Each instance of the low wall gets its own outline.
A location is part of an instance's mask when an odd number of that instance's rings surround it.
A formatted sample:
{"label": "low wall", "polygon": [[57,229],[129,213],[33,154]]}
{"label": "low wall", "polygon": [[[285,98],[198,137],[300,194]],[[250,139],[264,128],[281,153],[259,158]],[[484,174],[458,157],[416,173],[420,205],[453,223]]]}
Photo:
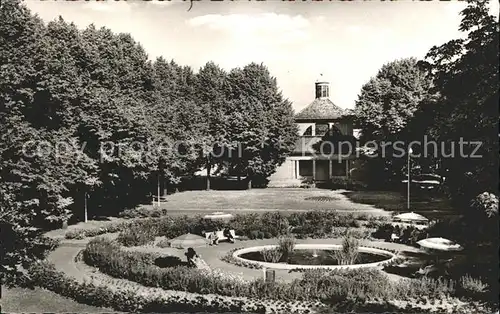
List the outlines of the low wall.
{"label": "low wall", "polygon": [[[347,269],[370,268],[379,267],[391,262],[396,258],[396,254],[385,250],[366,247],[360,247],[358,248],[360,252],[369,253],[388,257],[388,259],[379,262],[363,264],[345,265],[302,265],[279,263],[275,263],[256,261],[251,260],[240,257],[240,255],[247,253],[261,251],[265,249],[277,248],[277,245],[266,245],[264,246],[258,246],[241,249],[233,252],[233,258],[241,262],[249,263],[272,269],[290,270],[297,269]],[[294,249],[313,249],[324,250],[341,249],[342,245],[330,244],[297,244]]]}

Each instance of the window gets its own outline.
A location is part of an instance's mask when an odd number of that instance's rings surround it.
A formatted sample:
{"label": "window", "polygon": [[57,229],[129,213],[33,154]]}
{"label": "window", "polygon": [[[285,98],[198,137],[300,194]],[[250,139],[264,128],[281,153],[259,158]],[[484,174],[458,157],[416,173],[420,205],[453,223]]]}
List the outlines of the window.
{"label": "window", "polygon": [[316,87],[316,98],[320,98],[322,94],[322,86],[317,84]]}
{"label": "window", "polygon": [[322,136],[326,134],[329,129],[329,125],[327,124],[323,124],[317,123],[316,126],[315,131],[315,135],[318,136]]}
{"label": "window", "polygon": [[312,134],[312,127],[314,126],[310,126],[304,131],[303,136],[311,136]]}
{"label": "window", "polygon": [[321,93],[321,97],[329,97],[329,87],[327,86],[322,86]]}

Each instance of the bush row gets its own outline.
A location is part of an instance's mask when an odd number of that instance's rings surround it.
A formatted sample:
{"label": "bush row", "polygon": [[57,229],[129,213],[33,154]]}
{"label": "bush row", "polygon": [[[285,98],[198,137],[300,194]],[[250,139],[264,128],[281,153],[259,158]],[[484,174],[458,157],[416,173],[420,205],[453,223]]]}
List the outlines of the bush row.
{"label": "bush row", "polygon": [[71,278],[66,277],[63,273],[57,271],[54,266],[45,262],[35,264],[31,267],[30,272],[33,284],[44,288],[66,297],[72,298],[78,302],[99,307],[111,307],[115,310],[134,313],[135,312],[158,313],[183,312],[239,312],[266,313],[266,307],[263,303],[253,300],[251,302],[240,300],[230,300],[221,297],[209,298],[203,296],[199,296],[195,298],[181,297],[164,293],[160,294],[156,293],[140,293],[135,289],[120,288],[107,285],[97,285],[93,283],[81,283]]}
{"label": "bush row", "polygon": [[[129,224],[123,230],[119,237],[120,242],[128,246],[142,245],[152,241],[157,236],[163,236],[167,238],[173,238],[189,232],[195,234],[201,235],[204,231],[219,230],[227,225],[238,234],[253,239],[274,238],[291,232],[298,238],[318,238],[337,237],[343,234],[346,228],[355,228],[352,235],[358,238],[369,238],[372,231],[362,226],[357,216],[350,214],[340,214],[335,211],[312,211],[287,214],[273,212],[245,214],[238,214],[229,222],[206,220],[200,216],[192,217],[183,216],[142,219]],[[369,216],[363,216],[371,222],[380,221]]]}
{"label": "bush row", "polygon": [[[298,238],[321,238],[337,236],[341,228],[359,228],[364,225],[368,228],[372,228],[384,222],[386,218],[367,215],[340,214],[335,211],[319,211],[314,211],[285,214],[278,212],[255,213],[249,214],[238,214],[228,223],[231,229],[235,230],[237,234],[246,236],[251,239],[276,237],[291,232]],[[223,228],[225,223],[218,221],[212,221],[204,219],[200,216],[192,217],[181,216],[173,217],[168,217],[160,215],[161,217],[148,216],[144,213],[152,214],[157,212],[153,210],[138,210],[142,218],[109,224],[103,227],[92,229],[83,229],[68,231],[65,236],[68,239],[80,239],[97,236],[103,234],[124,231],[120,238],[125,245],[141,245],[150,241],[156,236],[164,236],[168,238],[173,238],[188,232],[200,235],[204,231],[208,231]],[[369,232],[361,231],[358,237],[363,238],[369,237]]]}
{"label": "bush row", "polygon": [[119,217],[126,218],[157,218],[162,216],[166,216],[168,214],[168,210],[165,208],[160,208],[156,205],[154,205],[153,208],[144,207],[139,207],[131,209],[127,209],[121,212],[120,211]]}
{"label": "bush row", "polygon": [[132,280],[147,286],[205,294],[211,293],[228,296],[239,297],[257,297],[263,299],[271,299],[288,301],[295,300],[316,300],[326,302],[340,298],[356,297],[397,299],[404,300],[410,297],[425,296],[432,298],[442,296],[453,295],[455,291],[455,285],[452,281],[428,279],[404,279],[397,282],[392,281],[381,271],[374,269],[362,269],[335,271],[315,270],[304,272],[302,278],[289,283],[280,282],[270,283],[260,279],[249,281],[223,276],[213,276],[210,272],[184,267],[167,268],[163,269],[155,266],[149,257],[140,252],[134,252],[122,251],[118,244],[102,239],[97,239],[90,242],[84,253],[84,260],[87,264],[97,267],[103,272],[114,277]]}
{"label": "bush row", "polygon": [[133,221],[125,221],[121,222],[108,223],[106,226],[104,226],[98,228],[86,229],[77,229],[68,231],[64,234],[66,239],[82,239],[90,237],[94,237],[102,234],[119,232],[125,229],[129,226],[133,224]]}
{"label": "bush row", "polygon": [[[289,303],[277,301],[259,300],[252,298],[245,300],[231,300],[221,297],[211,297],[197,296],[193,298],[175,296],[168,293],[144,293],[136,288],[119,288],[114,285],[107,284],[81,283],[55,270],[54,266],[46,262],[41,262],[32,266],[30,270],[31,280],[33,285],[42,287],[59,294],[85,304],[102,307],[110,307],[117,311],[132,312],[160,313],[179,312],[229,312],[238,313],[242,312],[261,313],[310,313],[310,310],[293,310]],[[388,311],[402,313],[429,313],[429,311],[415,306],[415,301],[412,307],[408,303],[404,309],[391,303],[386,299],[377,299],[367,300],[362,297],[351,297],[334,300],[330,300],[328,307],[315,302],[302,303],[302,309],[306,308],[313,309],[321,313],[344,312],[359,312],[384,313]],[[480,311],[480,307],[455,308],[452,313],[485,313],[488,311]],[[317,280],[321,278],[322,274],[315,274],[311,273],[310,276]]]}

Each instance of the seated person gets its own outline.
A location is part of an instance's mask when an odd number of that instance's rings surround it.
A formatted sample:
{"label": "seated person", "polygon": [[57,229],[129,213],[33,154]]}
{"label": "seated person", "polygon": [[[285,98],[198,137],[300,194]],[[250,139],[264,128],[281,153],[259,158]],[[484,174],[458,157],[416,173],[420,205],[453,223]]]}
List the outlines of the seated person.
{"label": "seated person", "polygon": [[219,239],[219,238],[216,233],[217,232],[210,232],[209,237],[210,245],[218,245]]}
{"label": "seated person", "polygon": [[395,232],[394,231],[391,235],[391,242],[396,242],[399,238]]}
{"label": "seated person", "polygon": [[188,248],[186,253],[185,254],[186,258],[187,256],[187,262],[189,267],[195,267],[195,265],[193,261],[193,259],[199,257],[193,248],[189,247],[191,248]]}
{"label": "seated person", "polygon": [[225,237],[232,243],[234,243],[234,238],[231,233],[229,227],[226,227],[223,231],[223,233],[224,237]]}

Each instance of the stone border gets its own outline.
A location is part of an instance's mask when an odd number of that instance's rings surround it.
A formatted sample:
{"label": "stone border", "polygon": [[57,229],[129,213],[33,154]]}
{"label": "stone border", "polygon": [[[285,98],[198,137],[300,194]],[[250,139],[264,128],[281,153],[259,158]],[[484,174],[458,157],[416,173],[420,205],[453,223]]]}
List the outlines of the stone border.
{"label": "stone border", "polygon": [[[394,253],[381,249],[366,247],[359,247],[360,252],[370,253],[390,257],[389,259],[373,263],[349,265],[294,265],[282,263],[274,263],[255,261],[240,257],[241,254],[260,251],[267,249],[277,248],[277,245],[267,245],[263,246],[257,246],[236,250],[232,255],[235,260],[244,263],[258,265],[258,266],[273,269],[287,270],[308,269],[329,269],[333,270],[346,269],[370,268],[383,266],[394,261],[398,257]],[[339,249],[343,246],[335,244],[297,244],[294,249],[320,249],[324,250],[329,249]]]}

